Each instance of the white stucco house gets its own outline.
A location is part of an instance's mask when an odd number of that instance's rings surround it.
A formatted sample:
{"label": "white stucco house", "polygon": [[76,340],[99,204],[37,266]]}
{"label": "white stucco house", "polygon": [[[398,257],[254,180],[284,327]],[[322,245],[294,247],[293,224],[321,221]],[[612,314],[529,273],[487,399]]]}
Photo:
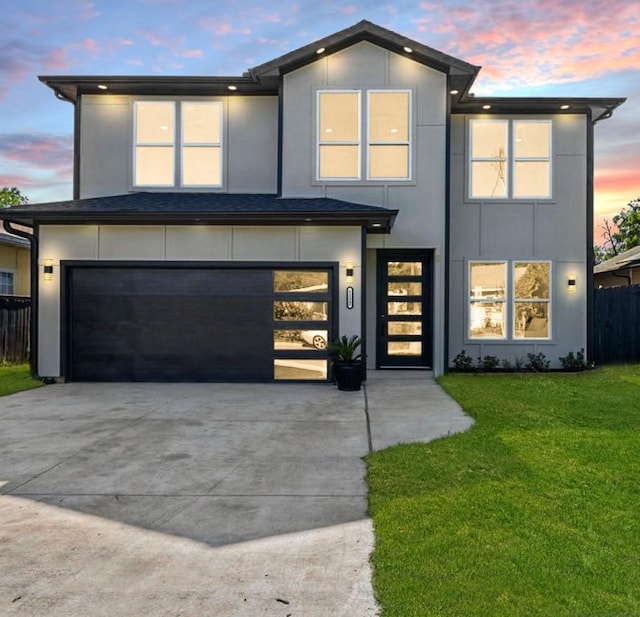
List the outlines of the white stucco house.
{"label": "white stucco house", "polygon": [[330,379],[326,342],[342,334],[363,336],[369,369],[426,370],[440,375],[463,348],[472,357],[491,355],[506,360],[542,352],[557,366],[559,356],[591,346],[592,233],[594,124],[611,116],[624,98],[478,98],[469,93],[480,68],[364,21],[234,77],[44,76],[39,79],[75,109],[74,198],[70,201],[19,206],[0,213],[9,232],[18,224],[33,227],[35,371],[42,377],[74,381],[278,381]]}

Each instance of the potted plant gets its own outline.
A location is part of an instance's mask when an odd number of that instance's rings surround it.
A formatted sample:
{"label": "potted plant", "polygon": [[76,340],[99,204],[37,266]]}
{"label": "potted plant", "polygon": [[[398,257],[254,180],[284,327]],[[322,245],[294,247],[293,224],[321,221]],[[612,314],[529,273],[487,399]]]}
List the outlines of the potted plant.
{"label": "potted plant", "polygon": [[330,344],[329,349],[329,353],[333,360],[333,370],[334,378],[339,390],[348,391],[355,391],[360,390],[365,374],[365,369],[364,360],[361,354],[362,339],[356,335],[349,337],[343,335]]}

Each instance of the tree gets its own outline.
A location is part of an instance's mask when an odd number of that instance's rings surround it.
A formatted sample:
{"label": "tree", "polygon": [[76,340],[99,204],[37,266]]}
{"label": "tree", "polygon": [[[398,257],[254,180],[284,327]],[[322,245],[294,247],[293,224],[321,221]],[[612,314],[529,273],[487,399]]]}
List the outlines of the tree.
{"label": "tree", "polygon": [[606,219],[601,227],[603,234],[603,245],[594,247],[594,259],[596,264],[611,258],[640,244],[640,198],[636,198],[628,203],[620,212],[612,218],[612,222]]}
{"label": "tree", "polygon": [[20,191],[15,187],[4,187],[0,189],[0,208],[5,208],[17,205],[22,205],[28,203],[28,198],[22,195]]}

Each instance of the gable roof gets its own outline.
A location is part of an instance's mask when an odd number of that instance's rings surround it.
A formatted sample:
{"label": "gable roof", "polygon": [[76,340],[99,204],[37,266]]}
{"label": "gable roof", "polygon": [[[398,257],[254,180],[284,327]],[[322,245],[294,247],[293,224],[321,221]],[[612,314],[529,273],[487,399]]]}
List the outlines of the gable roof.
{"label": "gable roof", "polygon": [[365,226],[370,233],[389,233],[398,211],[378,206],[371,206],[327,198],[281,198],[271,194],[187,193],[161,193],[140,192],[121,195],[17,206],[0,211],[0,218],[24,225],[74,223],[155,224],[275,225],[296,226],[325,225],[350,225]]}
{"label": "gable roof", "polygon": [[399,54],[451,76],[456,80],[455,87],[466,92],[473,82],[481,67],[473,65],[390,30],[384,28],[366,20],[361,20],[357,24],[311,43],[251,69],[246,74],[257,80],[273,77],[278,77],[317,60],[319,55],[324,56],[334,53],[359,42],[366,41]]}
{"label": "gable roof", "polygon": [[640,245],[635,247],[634,247],[599,264],[594,267],[594,273],[601,273],[633,268],[640,267]]}

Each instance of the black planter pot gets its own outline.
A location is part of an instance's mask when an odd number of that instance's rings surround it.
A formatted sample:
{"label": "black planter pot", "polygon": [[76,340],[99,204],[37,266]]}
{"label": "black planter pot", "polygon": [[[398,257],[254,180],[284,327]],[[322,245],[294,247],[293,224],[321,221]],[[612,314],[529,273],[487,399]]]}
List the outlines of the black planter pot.
{"label": "black planter pot", "polygon": [[357,391],[361,389],[362,383],[364,381],[365,367],[363,362],[352,362],[334,361],[333,368],[334,378],[339,390],[346,391]]}

